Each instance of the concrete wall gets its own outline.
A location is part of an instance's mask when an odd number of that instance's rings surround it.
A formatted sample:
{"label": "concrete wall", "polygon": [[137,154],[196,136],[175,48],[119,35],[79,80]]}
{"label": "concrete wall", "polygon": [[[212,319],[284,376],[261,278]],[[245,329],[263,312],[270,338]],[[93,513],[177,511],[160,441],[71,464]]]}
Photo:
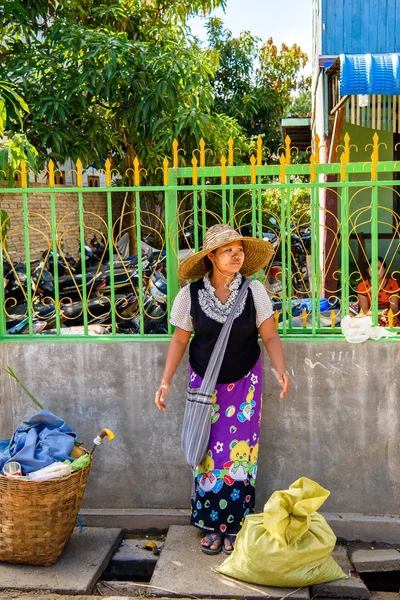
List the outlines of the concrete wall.
{"label": "concrete wall", "polygon": [[[9,437],[21,420],[35,412],[35,407],[17,384],[3,372],[7,363],[37,398],[50,410],[65,418],[88,447],[99,430],[106,425],[115,431],[116,438],[95,451],[93,473],[89,481],[84,503],[90,508],[189,508],[190,474],[181,454],[179,444],[188,366],[182,363],[175,377],[169,399],[169,411],[163,415],[154,408],[154,393],[162,373],[167,347],[166,342],[60,343],[4,343],[0,345],[0,438]],[[344,342],[288,342],[284,343],[288,369],[292,378],[292,388],[288,398],[279,402],[277,385],[271,372],[269,360],[265,356],[264,403],[258,481],[258,508],[262,507],[273,490],[285,488],[301,475],[313,478],[333,492],[322,510],[336,512],[400,515],[400,476],[399,395],[397,369],[400,357],[400,345],[390,342],[350,345]]]}

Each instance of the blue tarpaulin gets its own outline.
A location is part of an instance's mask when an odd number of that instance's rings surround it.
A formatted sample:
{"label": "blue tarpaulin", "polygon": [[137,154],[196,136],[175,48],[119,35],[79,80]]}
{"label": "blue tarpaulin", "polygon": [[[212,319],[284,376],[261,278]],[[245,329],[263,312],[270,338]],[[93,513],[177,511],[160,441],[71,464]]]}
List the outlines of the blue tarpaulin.
{"label": "blue tarpaulin", "polygon": [[400,53],[394,53],[390,54],[358,54],[352,55],[340,54],[340,92],[342,96],[349,95],[368,95],[372,94],[389,95],[400,95]]}
{"label": "blue tarpaulin", "polygon": [[21,464],[23,475],[35,471],[58,461],[62,462],[67,459],[73,460],[70,455],[74,446],[76,436],[67,423],[47,410],[43,410],[23,422],[17,429],[10,440],[0,441],[0,472],[5,464],[11,460]]}

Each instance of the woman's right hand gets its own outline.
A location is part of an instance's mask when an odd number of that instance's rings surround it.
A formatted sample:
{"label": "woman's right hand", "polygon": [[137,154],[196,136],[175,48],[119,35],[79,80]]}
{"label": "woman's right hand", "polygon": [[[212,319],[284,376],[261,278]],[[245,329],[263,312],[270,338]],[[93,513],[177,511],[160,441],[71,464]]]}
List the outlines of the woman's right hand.
{"label": "woman's right hand", "polygon": [[164,412],[165,412],[169,409],[168,408],[165,404],[165,399],[168,394],[170,390],[170,385],[166,383],[162,383],[156,392],[155,399],[155,403],[158,409]]}

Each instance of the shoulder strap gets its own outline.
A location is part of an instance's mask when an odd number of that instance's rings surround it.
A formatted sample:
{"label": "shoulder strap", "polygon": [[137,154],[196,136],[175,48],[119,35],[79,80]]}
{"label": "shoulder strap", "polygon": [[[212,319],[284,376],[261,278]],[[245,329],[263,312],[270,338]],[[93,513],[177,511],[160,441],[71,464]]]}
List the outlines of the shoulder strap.
{"label": "shoulder strap", "polygon": [[202,394],[211,395],[215,387],[223,360],[227,344],[237,308],[240,303],[243,299],[252,280],[250,278],[246,278],[240,289],[234,305],[233,306],[222,328],[215,345],[208,364],[200,389]]}

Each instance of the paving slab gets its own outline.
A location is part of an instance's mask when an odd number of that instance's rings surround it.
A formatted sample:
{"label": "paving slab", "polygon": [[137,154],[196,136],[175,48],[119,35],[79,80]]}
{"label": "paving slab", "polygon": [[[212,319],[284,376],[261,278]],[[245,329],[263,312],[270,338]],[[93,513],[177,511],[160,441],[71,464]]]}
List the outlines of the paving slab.
{"label": "paving slab", "polygon": [[395,592],[380,592],[372,591],[370,595],[371,600],[399,600],[399,593]]}
{"label": "paving slab", "polygon": [[377,541],[395,545],[400,544],[400,515],[396,516],[384,515],[371,515],[359,513],[328,513],[322,512],[322,514],[332,528],[338,539],[349,541],[360,541],[372,543]]}
{"label": "paving slab", "polygon": [[[227,558],[223,552],[212,556],[204,554],[199,547],[200,532],[193,527],[187,526],[172,526],[169,530],[162,552],[154,571],[150,584],[153,588],[151,593],[156,593],[161,596],[193,596],[197,598],[247,598],[247,600],[269,599],[280,599],[289,593],[292,600],[309,600],[309,592],[308,588],[295,589],[260,586],[250,584],[226,577],[213,571]],[[153,589],[157,586],[158,590]]]}
{"label": "paving slab", "polygon": [[62,555],[54,565],[46,567],[5,563],[0,563],[0,590],[6,589],[32,591],[42,591],[46,590],[59,593],[76,595],[83,594],[90,594],[99,578],[119,544],[121,536],[121,529],[84,528],[81,534],[76,528]]}
{"label": "paving slab", "polygon": [[[23,594],[23,593],[10,592],[9,594],[5,595],[0,594],[0,600],[34,600],[38,599],[43,600],[94,600],[94,598],[99,598],[99,596],[87,595],[66,595],[38,593]],[[111,596],[107,595],[107,600],[138,600],[138,596]],[[194,600],[191,598],[180,598],[176,600]],[[163,598],[158,599],[163,600]]]}
{"label": "paving slab", "polygon": [[343,598],[361,600],[367,600],[370,596],[369,590],[361,580],[358,577],[352,576],[350,578],[311,586],[311,597],[324,598]]}
{"label": "paving slab", "polygon": [[347,546],[341,546],[337,545],[333,551],[332,556],[334,559],[346,574],[350,575],[353,570],[353,567],[348,556]]}
{"label": "paving slab", "polygon": [[357,572],[360,573],[366,572],[400,571],[400,552],[394,549],[360,549],[352,552],[350,558]]}
{"label": "paving slab", "polygon": [[[94,595],[78,595],[50,594],[38,592],[31,593],[15,592],[10,592],[3,596],[0,592],[0,600],[69,600],[94,600]],[[108,596],[107,600],[132,600],[132,597],[130,598],[126,596]]]}
{"label": "paving slab", "polygon": [[[0,600],[37,600],[35,599],[44,600],[93,600],[95,596],[91,595],[75,595],[53,594],[49,594],[37,592],[33,593],[21,593],[11,592],[5,596],[0,593]],[[107,600],[133,600],[137,600],[137,597],[119,596],[108,596]]]}

